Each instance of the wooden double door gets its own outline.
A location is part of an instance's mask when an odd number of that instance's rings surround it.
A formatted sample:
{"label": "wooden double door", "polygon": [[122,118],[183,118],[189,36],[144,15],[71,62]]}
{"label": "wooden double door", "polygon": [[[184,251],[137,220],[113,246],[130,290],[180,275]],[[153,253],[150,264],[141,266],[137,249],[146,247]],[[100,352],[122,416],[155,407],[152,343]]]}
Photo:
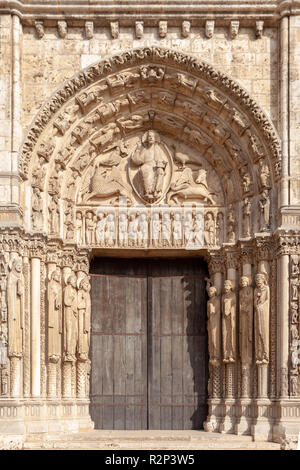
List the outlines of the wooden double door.
{"label": "wooden double door", "polygon": [[207,395],[208,367],[206,321],[206,301],[205,286],[206,266],[201,259],[160,260],[95,258],[91,266],[92,329],[91,334],[91,415],[97,429],[201,429],[207,414]]}

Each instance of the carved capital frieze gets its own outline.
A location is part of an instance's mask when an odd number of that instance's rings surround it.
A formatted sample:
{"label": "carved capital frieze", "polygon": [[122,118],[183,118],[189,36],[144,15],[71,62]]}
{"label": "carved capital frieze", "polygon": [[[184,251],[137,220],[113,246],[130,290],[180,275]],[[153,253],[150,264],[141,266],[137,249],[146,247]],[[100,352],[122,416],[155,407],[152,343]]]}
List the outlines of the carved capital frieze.
{"label": "carved capital frieze", "polygon": [[271,261],[274,257],[275,252],[274,247],[274,242],[272,238],[268,237],[267,238],[263,237],[257,237],[255,240],[255,254],[257,262],[262,261]]}
{"label": "carved capital frieze", "polygon": [[29,249],[30,257],[33,258],[39,258],[42,260],[46,259],[45,258],[46,252],[46,247],[44,242],[39,240],[31,240],[29,244]]}
{"label": "carved capital frieze", "polygon": [[252,264],[253,262],[254,255],[254,251],[252,246],[241,246],[240,249],[240,260],[242,264]]}
{"label": "carved capital frieze", "polygon": [[277,239],[276,250],[277,256],[286,255],[300,254],[300,236],[298,231],[287,231],[283,233],[282,232],[277,234]]}
{"label": "carved capital frieze", "polygon": [[226,252],[225,255],[225,264],[227,269],[237,269],[239,264],[239,256],[237,252]]}
{"label": "carved capital frieze", "polygon": [[224,270],[224,256],[220,254],[211,254],[211,255],[208,261],[209,272],[211,276],[212,275],[218,273],[222,273]]}

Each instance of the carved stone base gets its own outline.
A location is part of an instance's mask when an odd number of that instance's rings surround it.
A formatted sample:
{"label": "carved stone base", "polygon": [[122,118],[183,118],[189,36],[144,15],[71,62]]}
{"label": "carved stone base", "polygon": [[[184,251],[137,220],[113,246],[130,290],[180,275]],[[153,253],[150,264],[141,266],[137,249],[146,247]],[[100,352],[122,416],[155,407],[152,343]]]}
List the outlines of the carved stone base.
{"label": "carved stone base", "polygon": [[204,425],[204,430],[207,432],[219,432],[220,430],[220,425],[223,419],[223,400],[219,399],[209,399],[208,402],[209,409],[207,418],[203,425]]}
{"label": "carved stone base", "polygon": [[288,401],[278,400],[275,405],[277,419],[275,421],[273,428],[273,433],[272,440],[275,442],[281,443],[282,449],[295,448],[297,447],[298,440],[300,429],[300,399],[289,399]]}
{"label": "carved stone base", "polygon": [[253,436],[253,440],[258,441],[272,441],[273,433],[273,428],[274,420],[273,416],[274,412],[274,408],[273,408],[270,400],[266,399],[258,400],[253,400],[253,408],[254,416],[257,417],[253,419],[253,423],[251,426],[251,435]]}
{"label": "carved stone base", "polygon": [[91,419],[89,413],[89,399],[55,400],[35,400],[31,399],[20,403],[20,400],[1,400],[0,407],[0,434],[15,435],[33,434],[36,433],[81,431],[94,429],[94,424]]}
{"label": "carved stone base", "polygon": [[240,435],[250,435],[251,433],[251,425],[253,421],[253,418],[252,401],[248,399],[248,400],[243,399],[239,401],[237,406],[239,410],[239,418],[237,418],[238,422],[235,423],[234,430],[235,434]]}
{"label": "carved stone base", "polygon": [[225,401],[225,415],[219,429],[221,433],[231,433],[233,434],[235,430],[236,418],[236,413],[235,415],[236,409],[236,401],[227,399]]}

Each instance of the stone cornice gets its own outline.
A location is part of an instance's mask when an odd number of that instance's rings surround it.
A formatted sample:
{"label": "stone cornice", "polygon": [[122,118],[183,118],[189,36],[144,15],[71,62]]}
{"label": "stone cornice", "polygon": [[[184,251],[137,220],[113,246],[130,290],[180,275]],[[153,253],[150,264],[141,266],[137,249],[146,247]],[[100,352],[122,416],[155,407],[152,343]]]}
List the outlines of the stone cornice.
{"label": "stone cornice", "polygon": [[104,22],[119,19],[122,25],[137,19],[152,21],[163,19],[174,22],[185,19],[196,22],[200,20],[213,19],[244,19],[262,19],[268,21],[275,22],[283,16],[296,14],[300,14],[300,2],[293,0],[258,0],[254,1],[236,0],[231,1],[223,0],[206,1],[200,2],[196,0],[166,0],[162,2],[158,0],[145,0],[141,2],[124,0],[110,0],[106,1],[92,0],[42,0],[38,1],[32,0],[0,0],[0,13],[9,13],[18,15],[23,20],[29,22],[38,19],[58,20],[56,19],[85,20],[92,19]]}

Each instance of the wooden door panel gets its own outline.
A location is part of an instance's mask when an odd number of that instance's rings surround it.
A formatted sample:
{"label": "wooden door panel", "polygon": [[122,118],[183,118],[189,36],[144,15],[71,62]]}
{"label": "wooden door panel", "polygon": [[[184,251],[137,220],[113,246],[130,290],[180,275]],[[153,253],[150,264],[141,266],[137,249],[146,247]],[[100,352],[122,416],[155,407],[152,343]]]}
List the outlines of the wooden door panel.
{"label": "wooden door panel", "polygon": [[[147,286],[152,290],[148,294],[151,299],[151,316],[148,312],[149,330],[148,342],[150,354],[148,371],[149,389],[148,397],[149,403],[149,429],[198,429],[202,427],[207,413],[207,354],[206,331],[206,304],[204,278],[206,274],[204,270],[196,264],[184,261],[183,263],[169,264],[152,270],[151,279]],[[179,275],[185,271],[186,275]]]}
{"label": "wooden door panel", "polygon": [[[92,323],[91,346],[92,373],[91,378],[91,414],[96,428],[105,429],[147,429],[147,423],[147,317],[147,279],[144,275],[139,277],[121,276],[109,273],[104,275],[92,275],[91,281],[92,287]],[[109,270],[104,265],[103,270]]]}

